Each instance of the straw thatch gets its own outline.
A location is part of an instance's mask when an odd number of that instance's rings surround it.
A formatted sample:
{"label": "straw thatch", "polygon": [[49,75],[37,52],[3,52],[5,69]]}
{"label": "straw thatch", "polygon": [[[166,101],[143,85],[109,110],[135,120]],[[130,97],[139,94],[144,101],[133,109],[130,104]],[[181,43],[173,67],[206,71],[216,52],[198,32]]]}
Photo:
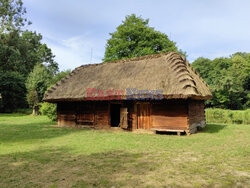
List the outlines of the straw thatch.
{"label": "straw thatch", "polygon": [[126,88],[135,88],[138,90],[162,90],[164,98],[190,98],[202,100],[211,98],[211,93],[208,86],[190,65],[184,57],[179,54],[171,51],[170,53],[158,54],[110,62],[106,62],[98,64],[86,65],[78,67],[63,79],[58,82],[49,90],[45,96],[44,101],[52,102],[68,100],[71,101],[76,100],[86,100],[87,95],[86,88],[94,88],[105,91],[111,89],[118,90],[122,90],[125,92],[123,98],[126,99]]}

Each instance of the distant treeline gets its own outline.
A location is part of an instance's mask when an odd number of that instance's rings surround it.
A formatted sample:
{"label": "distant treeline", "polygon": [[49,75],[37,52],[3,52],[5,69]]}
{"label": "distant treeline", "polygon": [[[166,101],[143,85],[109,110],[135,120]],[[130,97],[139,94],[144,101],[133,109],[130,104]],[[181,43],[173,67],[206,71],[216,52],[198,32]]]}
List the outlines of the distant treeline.
{"label": "distant treeline", "polygon": [[227,58],[217,58],[213,60],[208,59],[203,57],[199,58],[192,63],[192,65],[195,69],[197,71],[210,87],[213,96],[212,100],[206,101],[206,107],[213,107],[225,109],[246,109],[250,107],[250,90],[249,92],[250,84],[250,53],[245,53],[239,52],[234,54]]}

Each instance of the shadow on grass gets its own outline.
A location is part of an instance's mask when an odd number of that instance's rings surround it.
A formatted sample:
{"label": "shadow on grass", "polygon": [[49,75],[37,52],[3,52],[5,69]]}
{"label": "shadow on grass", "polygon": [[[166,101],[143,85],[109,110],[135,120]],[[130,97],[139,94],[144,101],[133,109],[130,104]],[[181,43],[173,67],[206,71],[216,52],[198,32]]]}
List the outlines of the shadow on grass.
{"label": "shadow on grass", "polygon": [[17,142],[21,142],[30,140],[41,139],[45,139],[58,137],[78,131],[82,131],[83,130],[79,130],[67,128],[60,128],[49,125],[48,126],[48,122],[36,122],[32,123],[27,123],[10,126],[6,124],[4,124],[0,126],[0,143]]}
{"label": "shadow on grass", "polygon": [[144,184],[143,179],[148,172],[155,171],[159,165],[148,156],[148,154],[136,153],[121,151],[111,151],[89,154],[91,155],[75,155],[70,152],[70,148],[62,147],[54,150],[50,149],[43,149],[30,152],[24,152],[7,155],[0,157],[0,169],[2,168],[0,179],[0,186],[17,186],[21,179],[23,187],[28,186],[48,187],[54,185],[68,187],[74,186],[77,187],[95,186],[100,187],[125,186],[143,186]]}
{"label": "shadow on grass", "polygon": [[206,127],[201,130],[201,132],[210,133],[218,133],[219,132],[226,127],[226,125],[220,124],[207,124]]}

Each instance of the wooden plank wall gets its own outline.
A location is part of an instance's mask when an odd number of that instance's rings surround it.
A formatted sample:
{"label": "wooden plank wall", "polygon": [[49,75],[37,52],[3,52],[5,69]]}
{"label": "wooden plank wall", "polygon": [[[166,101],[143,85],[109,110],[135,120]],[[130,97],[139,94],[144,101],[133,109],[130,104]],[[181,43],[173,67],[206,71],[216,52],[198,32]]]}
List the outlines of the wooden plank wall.
{"label": "wooden plank wall", "polygon": [[185,100],[169,100],[167,101],[157,102],[152,104],[152,128],[159,129],[165,129],[182,130],[186,130],[188,126],[188,120],[187,115],[188,117],[187,106],[187,101]]}
{"label": "wooden plank wall", "polygon": [[76,110],[75,112],[76,105],[75,103],[63,102],[59,102],[61,103],[57,103],[57,120],[58,118],[57,124],[60,126],[67,126],[72,127],[76,125]]}
{"label": "wooden plank wall", "polygon": [[109,125],[109,107],[108,103],[104,101],[100,102],[92,101],[87,101],[85,102],[62,102],[58,103],[57,107],[58,121],[58,125],[61,126],[75,126],[88,125],[104,127],[108,127]]}
{"label": "wooden plank wall", "polygon": [[151,104],[146,102],[144,102],[136,104],[137,108],[137,129],[151,129],[152,127],[151,110]]}
{"label": "wooden plank wall", "polygon": [[76,111],[76,124],[79,125],[94,125],[95,119],[95,107],[94,102],[90,102],[92,101],[88,102],[80,102],[76,103],[75,107]]}
{"label": "wooden plank wall", "polygon": [[191,126],[195,124],[198,124],[202,122],[205,122],[205,113],[204,109],[205,109],[204,101],[190,100],[188,104],[188,122],[189,126]]}
{"label": "wooden plank wall", "polygon": [[[204,120],[204,115],[200,109],[205,107],[201,104],[193,103],[189,105],[189,109],[195,109],[192,111],[189,110],[189,119],[188,116],[188,105],[187,100],[165,100],[161,101],[150,102],[145,102],[136,103],[133,101],[120,101],[123,107],[128,107],[128,130],[137,129],[149,129],[153,128],[166,129],[185,130],[187,128],[188,124],[197,121]],[[84,124],[87,125],[98,126],[104,128],[110,127],[110,101],[90,101],[86,102],[66,102],[58,103],[58,125],[65,126],[72,126]],[[192,115],[198,112],[198,111],[202,113],[198,116]]]}
{"label": "wooden plank wall", "polygon": [[108,102],[104,101],[98,101],[100,102],[95,102],[95,126],[97,126],[101,128],[108,128],[110,127],[109,106]]}

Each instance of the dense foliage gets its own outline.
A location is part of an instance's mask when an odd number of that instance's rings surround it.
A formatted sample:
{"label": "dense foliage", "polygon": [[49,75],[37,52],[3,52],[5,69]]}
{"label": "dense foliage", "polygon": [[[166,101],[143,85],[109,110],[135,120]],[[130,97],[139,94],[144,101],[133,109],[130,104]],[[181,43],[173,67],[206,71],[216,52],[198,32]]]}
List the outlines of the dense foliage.
{"label": "dense foliage", "polygon": [[[57,105],[53,103],[50,103],[44,102],[39,104],[41,105],[39,112],[40,111],[41,114],[46,116],[53,121],[56,121],[57,117]],[[49,83],[50,83],[50,86],[46,88],[48,89],[46,90],[50,89],[50,87],[60,80],[66,76],[70,73],[70,70],[65,70],[67,71],[63,71],[55,75]]]}
{"label": "dense foliage", "polygon": [[[38,105],[42,100],[45,92],[50,85],[52,80],[53,76],[45,66],[40,64],[37,64],[29,75],[26,81],[27,95],[27,100],[30,106],[31,107],[35,110],[35,109],[38,109]],[[38,112],[34,111],[34,113],[36,113]]]}
{"label": "dense foliage", "polygon": [[0,10],[1,28],[0,33],[9,31],[17,29],[18,30],[19,30],[27,23],[28,25],[31,24],[24,16],[26,12],[26,10],[23,6],[23,4],[22,0],[0,0]]}
{"label": "dense foliage", "polygon": [[[0,42],[0,93],[2,97],[0,108],[0,112],[7,112],[15,110],[17,108],[27,107],[26,96],[26,92],[25,83],[28,76],[33,70],[36,65],[40,65],[45,67],[49,74],[54,75],[58,72],[58,64],[54,60],[54,56],[49,48],[41,42],[42,38],[41,34],[23,29],[26,25],[30,24],[24,16],[26,11],[21,0],[0,0],[0,21],[1,19]],[[34,100],[36,99],[36,94],[41,99],[41,93],[36,93],[34,90],[28,94],[28,98]]]}
{"label": "dense foliage", "polygon": [[11,112],[17,108],[24,106],[25,106],[26,102],[25,101],[25,95],[26,91],[25,84],[25,80],[23,76],[20,73],[12,71],[7,71],[5,72],[0,70],[0,88],[2,100],[1,98],[0,103],[0,111],[4,109],[5,112]]}
{"label": "dense foliage", "polygon": [[126,17],[122,24],[118,26],[116,31],[114,33],[110,33],[111,37],[107,42],[105,54],[104,61],[109,61],[121,59],[134,57],[157,53],[162,52],[174,51],[178,51],[175,43],[170,40],[167,35],[156,30],[148,25],[149,21],[148,19],[144,20],[142,17],[138,17],[134,14]]}
{"label": "dense foliage", "polygon": [[44,102],[45,103],[41,103],[41,105],[40,110],[41,114],[46,116],[53,121],[56,121],[57,119],[57,114],[56,112],[57,106],[56,104]]}
{"label": "dense foliage", "polygon": [[192,63],[192,65],[207,83],[210,87],[213,95],[213,99],[206,102],[206,105],[210,107],[215,107],[227,109],[245,109],[250,107],[250,61],[250,53],[236,53],[228,58],[218,58],[211,60],[204,58],[199,58]]}
{"label": "dense foliage", "polygon": [[209,123],[218,123],[235,124],[250,124],[250,109],[244,110],[231,110],[212,108],[207,108],[206,111],[206,122]]}

